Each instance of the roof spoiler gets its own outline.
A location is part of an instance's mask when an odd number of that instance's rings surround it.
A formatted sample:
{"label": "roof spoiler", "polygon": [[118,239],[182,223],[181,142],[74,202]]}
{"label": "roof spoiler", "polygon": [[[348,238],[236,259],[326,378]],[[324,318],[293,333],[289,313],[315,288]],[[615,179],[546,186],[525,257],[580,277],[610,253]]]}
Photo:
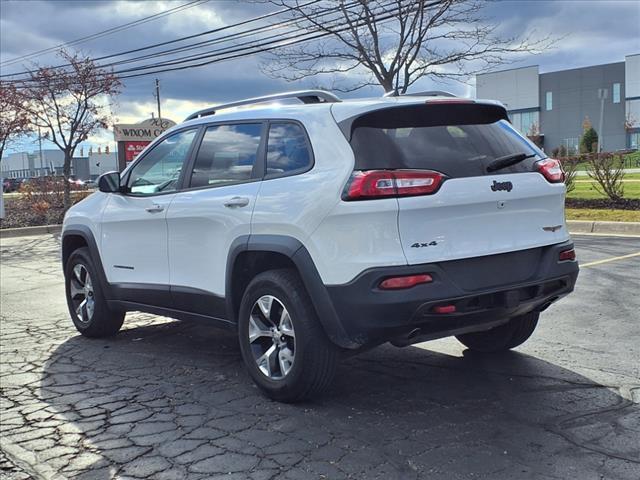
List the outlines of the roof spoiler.
{"label": "roof spoiler", "polygon": [[407,96],[434,96],[453,97],[457,96],[447,91],[433,90],[430,91],[416,92],[400,94],[394,91],[385,93],[383,97]]}

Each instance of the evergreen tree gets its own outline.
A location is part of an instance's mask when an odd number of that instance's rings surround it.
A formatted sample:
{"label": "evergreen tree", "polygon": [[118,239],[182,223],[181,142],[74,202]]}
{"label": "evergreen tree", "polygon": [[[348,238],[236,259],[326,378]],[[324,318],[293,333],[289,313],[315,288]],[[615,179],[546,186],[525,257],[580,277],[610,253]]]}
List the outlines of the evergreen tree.
{"label": "evergreen tree", "polygon": [[580,153],[592,153],[597,151],[598,137],[597,133],[593,127],[589,127],[589,128],[585,130],[580,140]]}

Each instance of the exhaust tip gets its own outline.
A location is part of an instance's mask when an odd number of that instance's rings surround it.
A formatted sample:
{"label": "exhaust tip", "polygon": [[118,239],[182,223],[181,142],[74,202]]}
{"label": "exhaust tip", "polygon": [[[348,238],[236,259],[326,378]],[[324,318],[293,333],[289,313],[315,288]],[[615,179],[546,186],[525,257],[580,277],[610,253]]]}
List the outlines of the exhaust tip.
{"label": "exhaust tip", "polygon": [[421,328],[415,328],[406,335],[404,335],[391,339],[390,342],[393,345],[397,347],[404,347],[408,346],[412,344],[412,339],[419,335],[421,332]]}

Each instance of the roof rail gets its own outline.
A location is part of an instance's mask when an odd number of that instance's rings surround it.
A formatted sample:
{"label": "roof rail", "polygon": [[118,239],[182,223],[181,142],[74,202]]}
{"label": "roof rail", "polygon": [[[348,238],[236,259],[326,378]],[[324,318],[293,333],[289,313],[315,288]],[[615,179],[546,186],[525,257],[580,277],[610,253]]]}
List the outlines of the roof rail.
{"label": "roof rail", "polygon": [[457,96],[449,92],[436,90],[431,91],[416,92],[410,93],[396,94],[393,92],[389,92],[384,95],[384,97],[403,96],[436,96],[453,97]]}
{"label": "roof rail", "polygon": [[201,117],[215,114],[219,110],[240,106],[285,99],[296,98],[305,104],[318,103],[330,103],[341,102],[341,99],[331,92],[320,90],[302,90],[298,91],[288,92],[268,95],[246,99],[228,103],[216,105],[196,112],[187,117],[185,121]]}

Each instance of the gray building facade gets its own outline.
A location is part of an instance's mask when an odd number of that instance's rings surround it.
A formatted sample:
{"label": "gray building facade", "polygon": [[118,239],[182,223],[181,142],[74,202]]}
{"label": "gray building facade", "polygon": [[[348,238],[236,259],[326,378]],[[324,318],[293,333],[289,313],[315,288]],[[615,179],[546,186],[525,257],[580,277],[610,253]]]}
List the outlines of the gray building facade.
{"label": "gray building facade", "polygon": [[[507,108],[512,123],[525,135],[540,134],[545,151],[549,152],[563,145],[570,153],[576,153],[585,121],[589,121],[598,133],[604,151],[615,151],[629,148],[638,149],[640,141],[640,54],[625,57],[625,61],[614,63],[539,74],[539,66],[519,68],[484,74],[476,76],[476,97],[500,100]],[[602,108],[602,133],[599,125]]]}

